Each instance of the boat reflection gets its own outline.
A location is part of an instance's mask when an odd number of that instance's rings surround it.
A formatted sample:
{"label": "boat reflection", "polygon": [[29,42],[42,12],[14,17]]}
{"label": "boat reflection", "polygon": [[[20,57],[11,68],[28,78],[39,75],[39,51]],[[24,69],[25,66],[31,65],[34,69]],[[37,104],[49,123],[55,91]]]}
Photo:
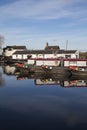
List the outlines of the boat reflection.
{"label": "boat reflection", "polygon": [[17,76],[17,80],[32,79],[34,80],[35,85],[60,85],[62,87],[66,87],[64,88],[71,87],[87,87],[87,80],[85,79],[78,79],[78,78],[76,79],[72,78],[74,79],[70,78],[65,78],[67,79],[62,78],[59,76],[60,77],[55,77],[51,75],[52,76],[37,74],[39,75],[35,74],[27,74],[29,75],[25,74],[20,74]]}
{"label": "boat reflection", "polygon": [[49,79],[43,79],[45,80],[37,79],[35,80],[35,84],[38,85],[42,85],[46,84],[51,85],[60,85],[62,87],[66,87],[64,88],[71,87],[87,87],[87,80],[71,80],[57,79],[59,80],[55,79],[57,80],[51,78]]}
{"label": "boat reflection", "polygon": [[87,80],[71,80],[69,81],[63,81],[61,84],[61,86],[66,87],[87,87]]}
{"label": "boat reflection", "polygon": [[15,75],[17,79],[18,80],[33,79],[36,86],[37,85],[56,85],[67,88],[68,87],[87,87],[87,79],[84,77],[81,78],[77,77],[71,77],[73,76],[69,77],[62,77],[61,75],[53,74],[55,75],[50,75],[38,73],[39,74],[35,73],[31,73],[21,72],[19,70],[18,71],[16,67],[12,65],[13,66],[7,65],[5,65],[1,68],[3,68],[3,72],[8,75]]}

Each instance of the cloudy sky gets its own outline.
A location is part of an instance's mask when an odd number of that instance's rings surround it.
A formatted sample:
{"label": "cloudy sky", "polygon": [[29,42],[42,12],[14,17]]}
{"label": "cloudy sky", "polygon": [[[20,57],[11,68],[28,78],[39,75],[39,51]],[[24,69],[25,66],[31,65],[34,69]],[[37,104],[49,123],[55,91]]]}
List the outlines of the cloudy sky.
{"label": "cloudy sky", "polygon": [[68,40],[68,49],[70,49],[87,50],[87,0],[0,0],[0,35],[4,36],[5,40],[3,41],[5,42],[3,46],[12,45],[25,45],[29,49],[42,49],[46,46],[45,45],[47,41],[50,45],[59,45],[61,49],[65,49],[66,47],[66,43]]}

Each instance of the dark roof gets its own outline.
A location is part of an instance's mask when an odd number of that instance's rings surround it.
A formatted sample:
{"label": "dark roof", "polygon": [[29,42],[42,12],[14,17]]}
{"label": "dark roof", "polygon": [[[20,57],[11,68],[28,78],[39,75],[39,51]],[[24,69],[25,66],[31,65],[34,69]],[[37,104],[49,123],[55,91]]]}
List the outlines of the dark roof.
{"label": "dark roof", "polygon": [[47,46],[46,45],[45,50],[59,50],[61,48],[58,46]]}
{"label": "dark roof", "polygon": [[6,46],[8,47],[4,48],[5,49],[9,48],[18,49],[26,49],[26,46]]}
{"label": "dark roof", "polygon": [[13,54],[60,54],[62,53],[65,54],[63,53],[67,54],[71,54],[76,52],[78,50],[27,50],[25,51],[17,51]]}

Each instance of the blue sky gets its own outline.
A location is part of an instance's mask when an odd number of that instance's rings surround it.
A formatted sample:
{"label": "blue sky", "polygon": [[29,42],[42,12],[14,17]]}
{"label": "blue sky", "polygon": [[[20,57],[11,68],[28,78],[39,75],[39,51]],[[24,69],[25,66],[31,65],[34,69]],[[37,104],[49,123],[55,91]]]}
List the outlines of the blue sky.
{"label": "blue sky", "polygon": [[68,39],[68,47],[66,48],[70,49],[87,50],[87,4],[87,0],[0,0],[0,35],[3,35],[5,39],[5,42],[3,46],[12,45],[25,45],[29,49],[44,49],[46,42],[48,42],[50,46],[51,45],[59,45],[61,49],[65,49],[66,47],[66,42]]}

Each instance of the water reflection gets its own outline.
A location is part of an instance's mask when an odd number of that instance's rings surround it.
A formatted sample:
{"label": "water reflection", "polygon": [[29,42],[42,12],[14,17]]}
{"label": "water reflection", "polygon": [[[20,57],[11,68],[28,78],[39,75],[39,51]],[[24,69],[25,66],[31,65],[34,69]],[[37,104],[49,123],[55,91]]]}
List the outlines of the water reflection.
{"label": "water reflection", "polygon": [[3,86],[4,86],[5,82],[5,80],[4,80],[1,68],[0,69],[0,87]]}
{"label": "water reflection", "polygon": [[[12,75],[16,76],[17,81],[18,80],[33,79],[36,86],[37,85],[60,85],[62,87],[87,87],[87,79],[84,78],[86,77],[84,77],[80,79],[77,77],[68,77],[70,78],[66,77],[64,78],[62,77],[57,75],[56,77],[56,74],[54,75],[40,74],[42,73],[38,74],[34,73],[30,73],[30,74],[26,72],[19,72],[21,71],[17,69],[19,68],[15,68],[17,67],[13,65],[5,65],[3,66],[2,66],[4,74],[8,75]],[[1,81],[3,81],[2,79]]]}
{"label": "water reflection", "polygon": [[16,66],[12,65],[2,65],[3,72],[8,75],[15,75],[16,70]]}
{"label": "water reflection", "polygon": [[[20,129],[27,130],[34,130],[32,129],[45,130],[43,129],[50,130],[66,129],[68,130],[73,129],[73,130],[77,129],[82,130],[82,129],[87,130],[87,88],[86,90],[87,84],[87,80],[83,78],[84,79],[81,79],[73,77],[63,79],[62,77],[56,77],[55,75],[51,75],[35,74],[22,73],[15,68],[15,66],[3,65],[5,66],[2,66],[3,70],[4,71],[0,70],[1,74],[1,78],[5,80],[6,87],[2,87],[2,89],[0,89],[0,129],[3,130],[11,129],[14,130]],[[68,89],[68,86],[70,88],[76,88],[76,89]],[[33,85],[33,82],[30,81],[35,81]],[[39,87],[42,86],[44,87]],[[77,87],[79,88],[78,90]]]}

